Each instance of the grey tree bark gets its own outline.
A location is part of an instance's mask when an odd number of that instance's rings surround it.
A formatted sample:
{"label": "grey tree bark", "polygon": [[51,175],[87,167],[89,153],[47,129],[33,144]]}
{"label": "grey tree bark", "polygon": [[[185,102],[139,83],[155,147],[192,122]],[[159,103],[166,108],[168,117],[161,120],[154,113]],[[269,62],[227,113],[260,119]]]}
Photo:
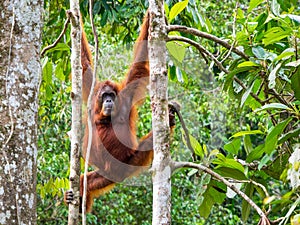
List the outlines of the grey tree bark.
{"label": "grey tree bark", "polygon": [[164,224],[171,224],[171,160],[169,148],[170,133],[169,130],[168,105],[167,87],[168,83],[168,78],[166,64],[166,37],[167,35],[164,14],[164,6],[162,0],[149,0],[150,20],[149,49],[150,75],[150,94],[152,110],[152,118],[154,153],[154,159],[152,164],[153,180],[153,216],[152,223],[153,225]]}
{"label": "grey tree bark", "polygon": [[26,0],[5,0],[0,2],[1,13],[0,18],[0,149],[0,224],[36,224],[36,177],[37,155],[37,130],[38,96],[41,77],[40,51],[41,45],[43,1],[41,0],[30,1]]}
{"label": "grey tree bark", "polygon": [[72,90],[71,94],[72,104],[72,116],[71,139],[71,144],[70,167],[70,187],[74,193],[74,202],[69,205],[68,225],[74,225],[79,224],[79,207],[80,202],[79,198],[80,194],[80,155],[82,147],[81,145],[82,133],[82,69],[80,57],[81,53],[81,34],[80,17],[79,0],[70,0],[70,8],[68,16],[70,17],[71,27],[71,38],[72,46],[71,59],[72,81]]}

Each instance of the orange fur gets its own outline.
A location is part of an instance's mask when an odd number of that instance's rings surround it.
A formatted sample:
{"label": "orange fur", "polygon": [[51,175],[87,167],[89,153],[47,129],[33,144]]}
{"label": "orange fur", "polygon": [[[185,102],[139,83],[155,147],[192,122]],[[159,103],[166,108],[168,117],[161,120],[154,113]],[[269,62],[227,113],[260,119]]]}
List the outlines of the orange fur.
{"label": "orange fur", "polygon": [[[101,82],[97,80],[93,91],[92,110],[93,133],[89,164],[95,166],[97,170],[87,173],[87,212],[91,211],[94,198],[107,192],[114,186],[116,182],[121,182],[126,178],[137,174],[151,164],[153,157],[153,138],[151,132],[139,141],[137,140],[136,133],[137,112],[136,108],[142,101],[146,93],[149,78],[148,45],[147,46],[149,23],[149,13],[147,12],[142,25],[140,33],[135,45],[134,56],[134,60],[124,80],[119,83],[108,81]],[[81,60],[83,69],[83,100],[86,104],[90,90],[92,81],[92,57],[84,30],[82,36]],[[104,114],[103,107],[103,103],[102,98],[103,90],[116,93],[116,97],[113,112],[109,117]],[[83,141],[83,156],[85,157],[89,134],[87,126],[87,120],[85,120],[86,129]],[[81,175],[81,183],[80,192],[82,196],[83,189],[83,175]]]}

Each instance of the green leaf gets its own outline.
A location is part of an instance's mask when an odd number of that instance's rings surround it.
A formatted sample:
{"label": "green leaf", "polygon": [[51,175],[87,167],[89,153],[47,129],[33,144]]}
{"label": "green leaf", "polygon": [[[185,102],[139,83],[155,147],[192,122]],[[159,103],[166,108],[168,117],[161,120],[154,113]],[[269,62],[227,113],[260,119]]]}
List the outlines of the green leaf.
{"label": "green leaf", "polygon": [[165,1],[164,3],[164,8],[165,14],[168,18],[169,12],[169,7],[167,3]]}
{"label": "green leaf", "polygon": [[221,204],[224,200],[226,196],[225,194],[212,187],[210,187],[208,191],[209,191],[210,195],[213,197],[215,202],[219,204]]}
{"label": "green leaf", "polygon": [[246,90],[242,96],[241,100],[240,107],[244,107],[243,106],[245,102],[248,98],[252,90],[255,83],[254,81],[251,86]]}
{"label": "green leaf", "polygon": [[[250,214],[251,206],[248,202],[243,199],[242,204],[242,219],[245,223],[246,222]],[[254,187],[252,183],[247,183],[245,187],[245,194],[251,199],[252,199],[254,191]]]}
{"label": "green leaf", "polygon": [[282,134],[283,131],[287,125],[292,119],[293,118],[289,118],[281,122],[274,127],[271,128],[266,138],[265,143],[264,149],[263,149],[265,153],[270,154],[276,147],[278,140],[278,136]]}
{"label": "green leaf", "polygon": [[70,51],[70,48],[67,44],[63,43],[58,43],[55,47],[48,50],[47,49],[47,53],[57,51]]}
{"label": "green leaf", "polygon": [[256,112],[263,111],[261,110],[276,109],[291,110],[289,107],[281,103],[269,103],[271,104],[267,104],[256,110],[254,111]]}
{"label": "green leaf", "polygon": [[264,145],[266,144],[260,144],[262,145],[258,145],[255,149],[251,151],[247,157],[246,162],[248,162],[248,163],[258,159],[263,155],[264,151]]}
{"label": "green leaf", "polygon": [[300,100],[300,68],[297,68],[297,71],[292,75],[291,80],[291,86],[294,92],[294,94],[296,98],[296,99]]}
{"label": "green leaf", "polygon": [[244,19],[245,18],[244,13],[244,11],[242,9],[238,8],[236,17],[238,18],[236,19]]}
{"label": "green leaf", "polygon": [[179,13],[185,9],[188,4],[189,0],[184,0],[184,1],[176,3],[171,9],[169,15],[169,22],[171,22]]}
{"label": "green leaf", "polygon": [[239,170],[231,168],[225,167],[218,167],[218,168],[214,170],[216,172],[222,176],[224,177],[228,177],[238,180],[246,180],[247,178],[244,173]]}
{"label": "green leaf", "polygon": [[172,65],[173,66],[169,66],[168,69],[168,74],[171,80],[174,81],[175,81],[176,75],[176,67]]}
{"label": "green leaf", "polygon": [[263,166],[267,165],[267,163],[272,159],[273,153],[276,151],[273,151],[272,154],[268,154],[264,155],[264,157],[259,161],[258,170],[260,170],[264,167]]}
{"label": "green leaf", "polygon": [[270,72],[268,79],[269,80],[268,87],[272,89],[273,88],[275,87],[276,83],[276,73],[277,75],[279,68],[280,70],[281,64],[282,63],[278,63],[274,69]]}
{"label": "green leaf", "polygon": [[278,144],[281,144],[286,141],[290,139],[291,138],[295,137],[299,137],[300,133],[300,127],[296,129],[291,131],[290,131],[282,136],[278,141]]}
{"label": "green leaf", "polygon": [[262,0],[251,0],[249,4],[249,7],[247,11],[249,13],[260,4],[264,1]]}
{"label": "green leaf", "polygon": [[204,154],[203,149],[200,143],[191,135],[189,135],[190,139],[191,145],[192,146],[194,150],[196,155],[200,156],[202,159],[204,156]]}
{"label": "green leaf", "polygon": [[242,131],[238,132],[231,136],[231,138],[234,138],[247,135],[256,134],[263,134],[263,132],[259,130],[251,130],[249,131]]}
{"label": "green leaf", "polygon": [[186,48],[185,45],[184,45],[179,42],[168,42],[166,45],[169,52],[178,62],[182,63],[183,59],[184,59],[185,55]]}
{"label": "green leaf", "polygon": [[263,47],[259,46],[256,46],[252,48],[252,53],[259,59],[260,59],[264,60],[268,54]]}
{"label": "green leaf", "polygon": [[235,155],[237,155],[239,151],[241,144],[241,140],[239,139],[235,139],[233,140],[225,145],[224,144],[224,149],[229,152]]}
{"label": "green leaf", "polygon": [[219,165],[221,167],[225,167],[239,170],[240,171],[243,173],[244,173],[244,168],[240,163],[235,160],[230,158],[226,158],[224,155],[220,154],[218,154],[216,159],[212,161],[214,162],[213,163],[217,164],[219,169]]}
{"label": "green leaf", "polygon": [[245,67],[259,67],[260,65],[251,61],[246,61],[241,63],[236,67],[240,68]]}
{"label": "green leaf", "polygon": [[294,49],[292,48],[287,48],[289,49],[285,49],[280,55],[275,58],[276,61],[278,61],[282,59],[286,60],[286,59],[290,58],[295,55]]}
{"label": "green leaf", "polygon": [[274,27],[270,29],[265,33],[264,38],[262,41],[265,46],[278,42],[283,39],[291,35],[292,34],[292,30],[290,29],[283,30],[283,28],[279,27]]}
{"label": "green leaf", "polygon": [[280,16],[280,6],[277,1],[278,0],[272,0],[271,5],[271,10],[274,15],[279,16]]}
{"label": "green leaf", "polygon": [[51,85],[52,83],[52,62],[48,60],[48,58],[44,61],[43,68],[43,80],[45,81],[46,85]]}
{"label": "green leaf", "polygon": [[63,70],[63,65],[64,67],[63,62],[64,61],[60,61],[57,65],[55,69],[55,74],[57,78],[61,81],[64,81],[65,80],[65,76]]}
{"label": "green leaf", "polygon": [[245,135],[244,138],[244,147],[247,154],[249,154],[253,149],[253,148],[250,136],[249,135]]}
{"label": "green leaf", "polygon": [[199,212],[200,216],[205,217],[203,218],[207,218],[209,215],[211,211],[212,207],[215,202],[213,198],[208,192],[207,190],[203,195],[204,198],[202,203],[199,208]]}
{"label": "green leaf", "polygon": [[286,64],[285,66],[298,67],[300,64],[300,59],[299,59],[295,61],[293,61],[291,62]]}
{"label": "green leaf", "polygon": [[176,72],[177,80],[182,83],[184,82],[183,76],[182,72],[178,66],[176,68]]}

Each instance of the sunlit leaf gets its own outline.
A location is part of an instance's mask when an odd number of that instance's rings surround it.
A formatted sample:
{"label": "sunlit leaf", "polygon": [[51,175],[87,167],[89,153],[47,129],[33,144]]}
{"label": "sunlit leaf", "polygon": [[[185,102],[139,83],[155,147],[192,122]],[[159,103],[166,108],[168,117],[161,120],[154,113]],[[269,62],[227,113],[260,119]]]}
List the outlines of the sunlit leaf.
{"label": "sunlit leaf", "polygon": [[247,135],[256,134],[263,134],[263,132],[259,130],[251,130],[249,131],[242,131],[238,132],[231,136],[231,138],[234,138]]}
{"label": "sunlit leaf", "polygon": [[268,85],[269,88],[274,88],[276,84],[276,77],[277,73],[281,66],[281,63],[277,64],[275,68],[271,71],[268,78],[269,82]]}
{"label": "sunlit leaf", "polygon": [[243,106],[245,102],[248,98],[252,90],[255,83],[254,81],[251,86],[246,90],[242,96],[240,106],[241,108]]}
{"label": "sunlit leaf", "polygon": [[297,67],[300,65],[300,59],[298,59],[298,60],[287,63],[286,66]]}
{"label": "sunlit leaf", "polygon": [[271,10],[274,15],[279,16],[280,14],[280,6],[277,1],[278,0],[272,0],[271,5]]}
{"label": "sunlit leaf", "polygon": [[281,103],[269,103],[271,104],[267,104],[256,110],[254,111],[256,112],[263,111],[261,110],[276,109],[291,110],[289,107]]}
{"label": "sunlit leaf", "polygon": [[251,0],[249,4],[249,7],[247,11],[249,13],[260,4],[264,1],[262,0]]}
{"label": "sunlit leaf", "polygon": [[171,9],[169,15],[169,22],[171,22],[179,13],[185,9],[188,4],[189,1],[188,0],[184,0],[184,1],[176,3]]}
{"label": "sunlit leaf", "polygon": [[179,62],[181,63],[183,60],[185,56],[186,47],[179,42],[168,42],[166,45],[168,50],[173,57]]}
{"label": "sunlit leaf", "polygon": [[239,151],[241,144],[241,140],[239,139],[235,139],[233,140],[225,145],[224,144],[224,149],[228,152],[233,153],[231,154],[237,155]]}
{"label": "sunlit leaf", "polygon": [[237,66],[238,68],[245,67],[259,67],[260,65],[251,61],[246,61],[241,63]]}

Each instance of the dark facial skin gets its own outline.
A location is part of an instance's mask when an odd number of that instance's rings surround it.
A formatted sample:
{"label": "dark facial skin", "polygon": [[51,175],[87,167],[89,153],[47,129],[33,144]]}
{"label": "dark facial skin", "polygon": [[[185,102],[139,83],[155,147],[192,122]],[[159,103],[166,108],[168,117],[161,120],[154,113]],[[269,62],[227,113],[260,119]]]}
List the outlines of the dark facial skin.
{"label": "dark facial skin", "polygon": [[116,92],[109,86],[105,86],[101,91],[99,95],[99,100],[101,101],[102,105],[102,112],[104,116],[111,116],[115,104]]}

